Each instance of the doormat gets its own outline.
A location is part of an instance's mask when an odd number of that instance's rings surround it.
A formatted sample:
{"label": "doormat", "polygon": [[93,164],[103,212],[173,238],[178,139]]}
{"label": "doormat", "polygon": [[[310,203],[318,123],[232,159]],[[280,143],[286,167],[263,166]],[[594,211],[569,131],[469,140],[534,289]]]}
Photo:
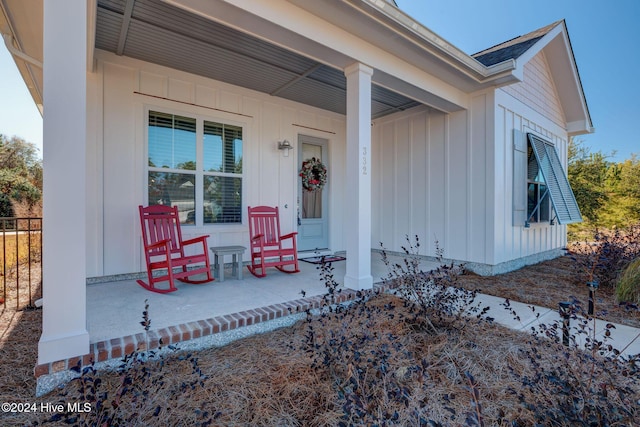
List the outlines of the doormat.
{"label": "doormat", "polygon": [[346,260],[346,258],[341,256],[318,256],[314,257],[306,258],[301,258],[300,261],[302,261],[314,264],[322,264],[323,260],[327,263],[331,262],[342,261]]}

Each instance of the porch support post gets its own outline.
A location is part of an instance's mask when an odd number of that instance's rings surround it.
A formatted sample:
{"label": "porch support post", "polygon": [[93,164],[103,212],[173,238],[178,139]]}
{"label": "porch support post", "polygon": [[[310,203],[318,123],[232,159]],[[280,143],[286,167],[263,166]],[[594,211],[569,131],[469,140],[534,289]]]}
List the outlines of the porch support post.
{"label": "porch support post", "polygon": [[85,240],[86,208],[85,182],[86,178],[86,106],[87,54],[87,0],[50,1],[46,0],[44,4],[44,17],[43,86],[44,91],[43,134],[43,309],[42,332],[38,349],[38,363],[43,364],[89,353],[89,336],[86,323],[86,244]]}
{"label": "porch support post", "polygon": [[374,70],[365,64],[355,63],[345,69],[347,88],[347,122],[346,126],[347,134],[347,193],[345,222],[347,258],[346,273],[344,281],[345,286],[352,289],[370,289],[374,286],[371,271],[371,160],[371,78]]}

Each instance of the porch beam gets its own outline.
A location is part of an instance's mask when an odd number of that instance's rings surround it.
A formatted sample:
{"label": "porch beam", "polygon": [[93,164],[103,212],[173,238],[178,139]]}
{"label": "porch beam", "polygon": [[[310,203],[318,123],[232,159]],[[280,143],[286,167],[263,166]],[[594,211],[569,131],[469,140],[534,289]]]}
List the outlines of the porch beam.
{"label": "porch beam", "polygon": [[135,0],[127,0],[123,16],[116,54],[120,56],[123,55],[129,29],[131,21]]}
{"label": "porch beam", "polygon": [[346,203],[346,242],[347,256],[346,273],[344,283],[346,287],[357,290],[364,289],[370,289],[374,286],[371,271],[371,126],[371,80],[374,69],[361,63],[356,63],[347,67],[344,72],[347,80],[347,172],[346,177],[348,197]]}
{"label": "porch beam", "polygon": [[290,87],[309,76],[311,74],[321,68],[323,64],[316,64],[304,72],[288,82],[274,91],[269,94],[273,96],[278,96],[281,92]]}
{"label": "porch beam", "polygon": [[38,349],[38,363],[43,364],[87,354],[89,350],[89,337],[86,321],[86,253],[85,231],[86,217],[86,157],[87,25],[87,0],[82,0],[44,1],[43,72],[44,100],[43,129],[43,307],[42,332]]}

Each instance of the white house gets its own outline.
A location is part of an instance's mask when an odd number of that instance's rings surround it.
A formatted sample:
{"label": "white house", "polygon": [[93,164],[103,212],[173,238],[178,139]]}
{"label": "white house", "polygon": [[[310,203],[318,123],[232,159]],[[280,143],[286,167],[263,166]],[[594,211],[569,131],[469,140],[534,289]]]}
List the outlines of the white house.
{"label": "white house", "polygon": [[[0,31],[44,119],[44,312],[38,364],[47,363],[87,353],[89,338],[86,327],[86,278],[122,275],[144,271],[137,206],[168,201],[180,206],[186,234],[211,234],[210,244],[248,244],[247,205],[279,205],[284,230],[299,230],[299,250],[322,249],[348,252],[345,285],[355,289],[371,288],[370,252],[382,242],[390,250],[400,250],[406,235],[419,235],[425,243],[437,238],[448,259],[463,261],[482,274],[495,274],[558,255],[566,242],[566,224],[582,219],[564,174],[569,137],[594,131],[564,20],[471,56],[463,52],[397,8],[391,1],[371,0],[1,0]],[[329,171],[321,200],[304,200],[298,173],[303,159],[319,156]],[[294,150],[277,148],[286,139]]]}

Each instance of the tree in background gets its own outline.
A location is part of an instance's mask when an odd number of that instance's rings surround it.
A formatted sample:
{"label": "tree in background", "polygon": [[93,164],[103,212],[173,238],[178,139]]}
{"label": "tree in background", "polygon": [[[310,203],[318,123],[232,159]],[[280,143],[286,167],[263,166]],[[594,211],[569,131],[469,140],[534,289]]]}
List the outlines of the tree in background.
{"label": "tree in background", "polygon": [[15,215],[12,202],[10,198],[6,195],[2,193],[0,193],[0,217],[14,217]]}
{"label": "tree in background", "polygon": [[630,158],[618,163],[611,165],[608,172],[607,185],[610,201],[607,205],[602,215],[603,221],[607,226],[624,226],[632,223],[636,223],[640,222],[640,161],[634,153]]}
{"label": "tree in background", "polygon": [[40,201],[42,196],[42,183],[43,175],[41,159],[37,155],[38,151],[35,145],[15,136],[9,139],[0,133],[0,217],[15,215],[15,204],[25,204],[30,212]]}
{"label": "tree in background", "polygon": [[588,222],[596,224],[599,222],[600,213],[609,199],[606,189],[606,184],[607,174],[610,164],[601,152],[591,153],[588,147],[584,146],[582,141],[571,139],[569,144],[568,155],[568,177],[579,207],[583,216]]}
{"label": "tree in background", "polygon": [[568,169],[567,174],[585,222],[570,226],[570,233],[574,237],[581,232],[594,227],[601,228],[626,227],[640,222],[640,161],[634,153],[630,158],[620,162],[612,162],[608,160],[608,156],[599,151],[594,153],[579,140],[571,140],[569,146]]}

